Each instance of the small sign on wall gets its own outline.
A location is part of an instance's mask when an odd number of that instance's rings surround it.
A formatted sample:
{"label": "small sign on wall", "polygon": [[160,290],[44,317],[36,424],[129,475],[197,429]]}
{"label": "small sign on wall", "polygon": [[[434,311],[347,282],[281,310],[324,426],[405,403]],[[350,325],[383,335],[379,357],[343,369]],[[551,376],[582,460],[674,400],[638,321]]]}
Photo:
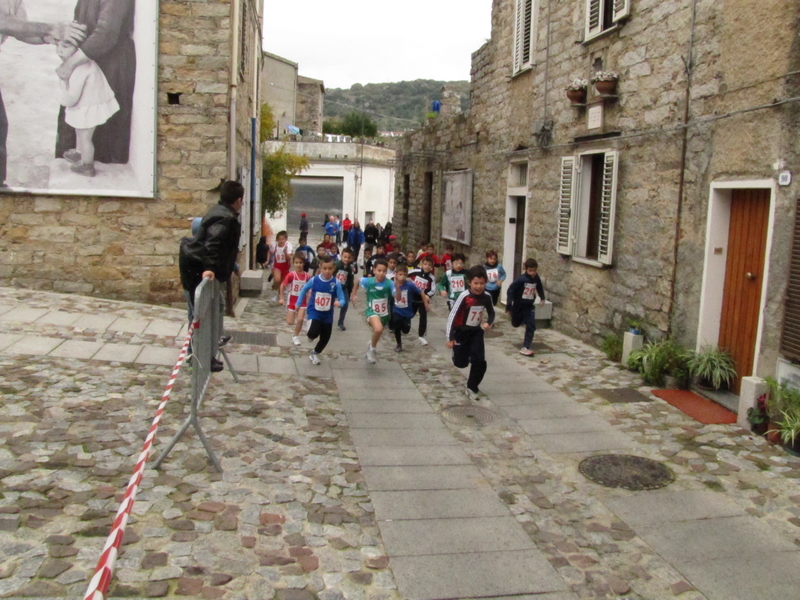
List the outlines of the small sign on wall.
{"label": "small sign on wall", "polygon": [[587,112],[587,130],[595,130],[603,128],[604,112],[604,104],[601,102],[588,107]]}

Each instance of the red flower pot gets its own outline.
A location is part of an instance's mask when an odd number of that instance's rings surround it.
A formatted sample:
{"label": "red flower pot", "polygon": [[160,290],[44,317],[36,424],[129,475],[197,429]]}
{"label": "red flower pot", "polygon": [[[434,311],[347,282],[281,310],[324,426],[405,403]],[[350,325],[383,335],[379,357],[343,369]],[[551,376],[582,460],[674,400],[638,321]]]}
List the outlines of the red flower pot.
{"label": "red flower pot", "polygon": [[574,104],[581,104],[585,103],[586,97],[586,89],[581,89],[579,90],[567,90],[566,93],[569,100]]}
{"label": "red flower pot", "polygon": [[615,94],[617,85],[617,80],[612,80],[610,81],[598,81],[594,83],[595,88],[599,94],[604,95],[611,95]]}

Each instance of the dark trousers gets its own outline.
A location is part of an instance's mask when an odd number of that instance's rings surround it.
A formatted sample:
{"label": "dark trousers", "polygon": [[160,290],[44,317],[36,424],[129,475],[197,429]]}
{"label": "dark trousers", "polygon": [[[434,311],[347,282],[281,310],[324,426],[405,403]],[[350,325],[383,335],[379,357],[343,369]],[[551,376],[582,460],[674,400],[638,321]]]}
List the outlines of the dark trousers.
{"label": "dark trousers", "polygon": [[425,337],[427,330],[427,311],[426,311],[423,303],[419,302],[420,303],[415,303],[415,311],[419,316],[419,326],[418,333],[419,337]]}
{"label": "dark trousers", "polygon": [[324,349],[330,340],[333,324],[331,323],[327,323],[317,320],[311,320],[311,323],[307,335],[310,340],[314,340],[319,337],[319,340],[314,349],[315,353],[320,354]]}
{"label": "dark trousers", "polygon": [[493,306],[497,306],[501,291],[501,287],[497,287],[499,288],[491,290],[486,290],[490,295],[492,299],[493,305]]}
{"label": "dark trousers", "polygon": [[0,92],[0,185],[4,185],[7,174],[7,146],[8,124],[7,116],[2,97]]}
{"label": "dark trousers", "polygon": [[402,340],[401,338],[402,334],[408,334],[411,329],[411,318],[405,317],[395,314],[393,314],[391,318],[390,325],[391,330],[394,332],[396,340],[398,346],[402,346]]}
{"label": "dark trousers", "polygon": [[485,359],[484,331],[480,328],[456,330],[455,339],[456,344],[453,349],[452,363],[459,369],[471,365],[467,386],[472,392],[477,392],[487,369],[487,363]]}
{"label": "dark trousers", "polygon": [[338,326],[343,326],[346,315],[349,307],[350,302],[348,297],[348,302],[344,305],[340,307],[338,321]]}
{"label": "dark trousers", "polygon": [[511,323],[512,327],[516,328],[523,324],[525,325],[525,332],[523,345],[525,349],[529,349],[534,337],[535,329],[536,331],[535,314],[535,310],[532,305],[530,308],[518,309],[512,310],[511,317]]}

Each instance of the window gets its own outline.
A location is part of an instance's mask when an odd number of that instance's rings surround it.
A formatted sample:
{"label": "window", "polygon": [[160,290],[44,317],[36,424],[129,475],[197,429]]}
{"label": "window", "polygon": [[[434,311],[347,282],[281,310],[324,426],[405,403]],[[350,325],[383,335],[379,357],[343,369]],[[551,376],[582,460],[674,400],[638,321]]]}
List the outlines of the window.
{"label": "window", "polygon": [[528,166],[527,161],[523,163],[513,163],[510,165],[509,182],[509,187],[527,187],[527,178]]}
{"label": "window", "polygon": [[534,0],[516,0],[516,7],[514,53],[513,70],[515,74],[531,66],[533,54],[535,35],[535,28]]}
{"label": "window", "polygon": [[613,241],[618,168],[618,152],[609,150],[586,153],[562,158],[560,180],[558,211],[557,250],[560,254],[567,255],[598,265],[611,265]]}
{"label": "window", "polygon": [[795,362],[800,361],[800,200],[797,200],[796,207],[793,245],[790,258],[790,264],[785,306],[783,329],[782,333],[781,350],[785,357]]}
{"label": "window", "polygon": [[584,40],[585,42],[616,26],[620,21],[629,16],[630,10],[630,0],[586,0],[586,26]]}

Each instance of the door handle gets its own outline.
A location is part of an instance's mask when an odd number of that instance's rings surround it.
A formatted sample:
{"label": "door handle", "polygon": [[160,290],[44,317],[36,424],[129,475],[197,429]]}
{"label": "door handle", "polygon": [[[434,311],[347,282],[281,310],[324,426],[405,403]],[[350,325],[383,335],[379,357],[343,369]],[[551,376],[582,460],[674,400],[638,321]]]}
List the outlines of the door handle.
{"label": "door handle", "polygon": [[746,278],[751,281],[753,281],[755,280],[757,276],[755,273],[747,272],[746,274]]}

